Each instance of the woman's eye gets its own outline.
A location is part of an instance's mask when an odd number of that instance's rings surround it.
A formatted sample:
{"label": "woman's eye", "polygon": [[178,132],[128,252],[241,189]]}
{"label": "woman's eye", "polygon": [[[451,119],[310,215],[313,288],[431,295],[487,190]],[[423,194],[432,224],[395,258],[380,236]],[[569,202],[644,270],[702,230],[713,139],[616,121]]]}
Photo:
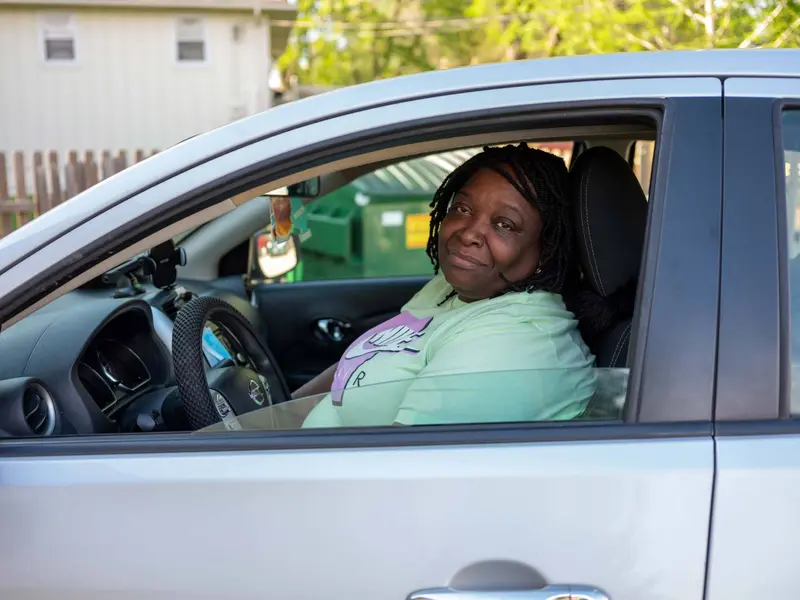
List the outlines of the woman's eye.
{"label": "woman's eye", "polygon": [[513,231],[515,226],[511,223],[507,221],[499,221],[497,225],[499,228],[508,231]]}
{"label": "woman's eye", "polygon": [[458,212],[462,214],[466,214],[469,212],[468,211],[467,207],[462,204],[457,204],[452,207],[452,209],[456,212]]}

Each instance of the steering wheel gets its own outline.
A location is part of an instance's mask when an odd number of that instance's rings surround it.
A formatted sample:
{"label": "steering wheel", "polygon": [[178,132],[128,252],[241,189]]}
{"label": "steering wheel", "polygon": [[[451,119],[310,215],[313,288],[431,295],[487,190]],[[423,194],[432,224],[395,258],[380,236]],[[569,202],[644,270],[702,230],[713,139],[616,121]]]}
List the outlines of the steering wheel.
{"label": "steering wheel", "polygon": [[[291,399],[288,388],[269,350],[260,342],[249,321],[230,304],[216,297],[195,297],[180,309],[175,319],[172,338],[172,351],[178,389],[192,429],[198,430],[222,421],[229,430],[241,429],[236,416]],[[232,345],[239,346],[235,351],[236,361],[227,360],[206,373],[201,338],[208,321],[212,321],[230,334]]]}

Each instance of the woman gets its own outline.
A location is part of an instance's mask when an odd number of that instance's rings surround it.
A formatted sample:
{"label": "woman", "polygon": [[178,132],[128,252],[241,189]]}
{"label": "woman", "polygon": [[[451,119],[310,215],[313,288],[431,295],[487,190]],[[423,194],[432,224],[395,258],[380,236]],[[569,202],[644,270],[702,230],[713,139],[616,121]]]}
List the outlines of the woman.
{"label": "woman", "polygon": [[433,198],[428,252],[436,276],[403,307],[401,314],[364,334],[349,347],[338,363],[292,394],[296,398],[327,393],[305,420],[303,427],[369,426],[552,420],[574,418],[582,413],[594,391],[594,359],[580,337],[574,315],[567,310],[561,294],[573,289],[576,279],[573,232],[567,195],[567,170],[562,160],[554,155],[522,145],[485,149],[448,175]]}

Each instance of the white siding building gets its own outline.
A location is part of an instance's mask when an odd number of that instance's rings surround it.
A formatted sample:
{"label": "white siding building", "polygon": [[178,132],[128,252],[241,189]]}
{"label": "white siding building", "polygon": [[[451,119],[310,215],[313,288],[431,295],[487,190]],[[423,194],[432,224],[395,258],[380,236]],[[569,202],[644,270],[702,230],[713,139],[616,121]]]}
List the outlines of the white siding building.
{"label": "white siding building", "polygon": [[185,138],[270,107],[273,101],[269,83],[273,62],[284,50],[297,8],[287,1],[193,0],[13,0],[0,5],[0,152],[25,151],[27,161],[34,151],[57,151],[63,158],[69,150],[125,151],[162,149]]}

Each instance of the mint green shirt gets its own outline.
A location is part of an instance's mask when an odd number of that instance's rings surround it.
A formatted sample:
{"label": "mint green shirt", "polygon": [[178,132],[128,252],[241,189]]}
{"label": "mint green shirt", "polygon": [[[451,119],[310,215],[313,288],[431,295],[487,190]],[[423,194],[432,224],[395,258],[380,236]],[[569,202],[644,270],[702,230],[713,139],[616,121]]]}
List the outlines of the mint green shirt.
{"label": "mint green shirt", "polygon": [[407,303],[400,314],[365,333],[349,347],[338,364],[331,392],[310,412],[302,427],[335,427],[536,421],[573,419],[582,413],[595,390],[594,358],[578,334],[576,319],[565,307],[560,295],[544,292],[510,293],[491,299],[466,304],[455,297],[438,305],[453,289],[439,274]]}

